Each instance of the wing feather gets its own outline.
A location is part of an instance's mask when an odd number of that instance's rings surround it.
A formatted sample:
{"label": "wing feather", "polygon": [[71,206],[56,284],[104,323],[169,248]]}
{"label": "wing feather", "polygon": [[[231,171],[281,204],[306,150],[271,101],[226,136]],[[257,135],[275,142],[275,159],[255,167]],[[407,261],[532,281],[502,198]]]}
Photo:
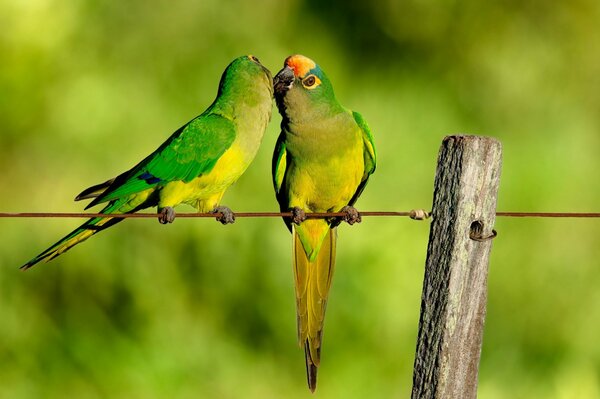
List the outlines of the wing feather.
{"label": "wing feather", "polygon": [[88,205],[86,209],[97,204],[128,196],[172,181],[182,181],[186,183],[203,174],[210,172],[220,157],[231,145],[235,139],[235,127],[232,121],[218,114],[209,113],[201,115],[179,129],[154,152],[130,170],[117,177],[107,189]]}
{"label": "wing feather", "polygon": [[352,206],[358,199],[365,187],[371,174],[376,170],[376,152],[373,137],[367,123],[361,115],[357,112],[352,112],[353,116],[358,126],[361,130],[363,138],[363,149],[364,171],[361,181],[357,189],[349,203]]}

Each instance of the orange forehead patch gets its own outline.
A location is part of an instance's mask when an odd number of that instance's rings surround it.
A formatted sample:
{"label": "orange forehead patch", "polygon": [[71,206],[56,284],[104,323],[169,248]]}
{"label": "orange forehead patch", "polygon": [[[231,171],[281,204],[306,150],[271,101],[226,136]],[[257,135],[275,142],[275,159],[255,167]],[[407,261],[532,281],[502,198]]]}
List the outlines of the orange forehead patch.
{"label": "orange forehead patch", "polygon": [[302,55],[294,55],[289,57],[285,60],[285,64],[293,70],[296,77],[303,77],[312,69],[316,66],[315,62],[308,58]]}

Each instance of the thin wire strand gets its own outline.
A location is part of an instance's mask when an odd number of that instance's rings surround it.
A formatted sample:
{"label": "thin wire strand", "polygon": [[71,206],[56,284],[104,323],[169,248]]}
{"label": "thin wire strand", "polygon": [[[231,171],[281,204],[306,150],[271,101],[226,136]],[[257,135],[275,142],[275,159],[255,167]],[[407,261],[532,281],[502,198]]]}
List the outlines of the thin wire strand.
{"label": "thin wire strand", "polygon": [[[124,218],[157,218],[159,215],[155,213],[139,213],[117,214],[87,213],[67,213],[25,212],[23,213],[0,213],[0,218],[86,218],[101,217]],[[292,217],[292,212],[234,212],[235,218],[244,217]],[[360,212],[360,216],[410,216],[412,212],[365,211],[367,212]],[[177,213],[176,218],[214,218],[221,215],[220,213]],[[307,218],[320,218],[341,217],[345,216],[345,213],[339,212],[331,212],[327,213],[306,213]]]}
{"label": "thin wire strand", "polygon": [[[25,212],[17,213],[1,212],[0,218],[87,218],[100,217],[123,218],[155,218],[159,216],[155,213],[139,213],[117,214],[87,213],[61,213],[39,212]],[[555,218],[600,218],[600,213],[550,212],[497,212],[495,216],[504,217],[532,217]],[[235,218],[281,217],[292,218],[292,212],[234,212]],[[384,211],[366,211],[358,213],[363,217],[411,217],[415,211],[404,212]],[[214,218],[221,215],[219,213],[177,213],[176,218]],[[307,218],[315,219],[320,218],[343,217],[346,213],[338,212],[330,212],[326,213],[306,213]]]}
{"label": "thin wire strand", "polygon": [[495,216],[506,217],[535,217],[558,218],[596,218],[600,217],[600,213],[580,213],[568,212],[564,213],[546,212],[497,212]]}

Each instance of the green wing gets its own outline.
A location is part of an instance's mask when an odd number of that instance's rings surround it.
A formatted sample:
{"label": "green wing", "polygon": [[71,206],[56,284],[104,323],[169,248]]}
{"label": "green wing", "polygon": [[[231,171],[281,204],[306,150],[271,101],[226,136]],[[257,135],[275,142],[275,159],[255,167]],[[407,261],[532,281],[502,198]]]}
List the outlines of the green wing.
{"label": "green wing", "polygon": [[287,154],[286,147],[284,139],[286,135],[282,132],[277,141],[274,152],[272,164],[272,172],[273,182],[276,194],[279,199],[281,189],[283,182],[287,166]]}
{"label": "green wing", "polygon": [[179,181],[188,182],[201,175],[210,172],[220,157],[231,145],[235,139],[235,128],[232,121],[217,114],[203,114],[188,123],[178,130],[154,152],[130,170],[117,177],[104,192],[88,205],[86,209],[97,204],[128,196],[173,181]]}
{"label": "green wing", "polygon": [[365,173],[364,180],[371,174],[375,171],[376,167],[376,154],[373,137],[367,123],[361,115],[357,112],[353,112],[353,116],[356,122],[361,130],[363,134],[364,151]]}
{"label": "green wing", "polygon": [[[287,153],[285,141],[285,132],[282,131],[277,141],[274,152],[272,163],[272,176],[277,200],[280,206],[280,211],[285,212],[289,210],[287,207],[289,202],[287,197],[288,193],[286,189],[283,188],[285,177],[287,170]],[[289,230],[292,231],[291,220],[284,217],[284,221]]]}
{"label": "green wing", "polygon": [[373,137],[367,123],[361,115],[357,112],[351,112],[358,126],[361,130],[363,135],[363,141],[364,173],[360,183],[349,204],[353,205],[361,194],[367,183],[369,176],[376,170],[376,152]]}

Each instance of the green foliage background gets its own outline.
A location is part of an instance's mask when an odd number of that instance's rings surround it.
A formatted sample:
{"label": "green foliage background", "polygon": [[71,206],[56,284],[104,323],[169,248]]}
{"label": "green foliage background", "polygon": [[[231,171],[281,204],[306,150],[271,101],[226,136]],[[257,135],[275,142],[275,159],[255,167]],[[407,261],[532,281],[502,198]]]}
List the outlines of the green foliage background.
{"label": "green foliage background", "polygon": [[[443,135],[461,132],[499,137],[505,149],[498,210],[537,211],[599,211],[600,195],[600,3],[594,0],[575,0],[567,2],[475,1],[289,1],[122,2],[34,0],[2,0],[0,10],[0,211],[81,211],[84,205],[70,201],[79,191],[127,169],[157,147],[174,130],[212,102],[222,69],[236,56],[252,53],[275,73],[287,55],[300,52],[316,60],[330,76],[341,103],[364,114],[375,134],[380,166],[358,204],[362,210],[404,210],[430,207],[437,151]],[[270,398],[302,398],[310,396],[305,384],[303,355],[296,345],[290,238],[280,219],[243,219],[225,228],[212,221],[181,219],[167,228],[152,220],[129,220],[49,263],[22,274],[16,268],[82,222],[75,219],[1,219],[0,224],[0,397],[7,398]],[[480,398],[600,398],[600,224],[597,220],[499,219],[491,258],[488,308],[480,373]],[[367,218],[359,227],[340,229],[338,264],[328,311],[318,396],[328,398],[384,398],[409,396],[429,223],[397,218]],[[258,157],[248,171],[226,195],[224,203],[239,211],[277,210],[270,182],[270,160],[280,120],[275,111]]]}

